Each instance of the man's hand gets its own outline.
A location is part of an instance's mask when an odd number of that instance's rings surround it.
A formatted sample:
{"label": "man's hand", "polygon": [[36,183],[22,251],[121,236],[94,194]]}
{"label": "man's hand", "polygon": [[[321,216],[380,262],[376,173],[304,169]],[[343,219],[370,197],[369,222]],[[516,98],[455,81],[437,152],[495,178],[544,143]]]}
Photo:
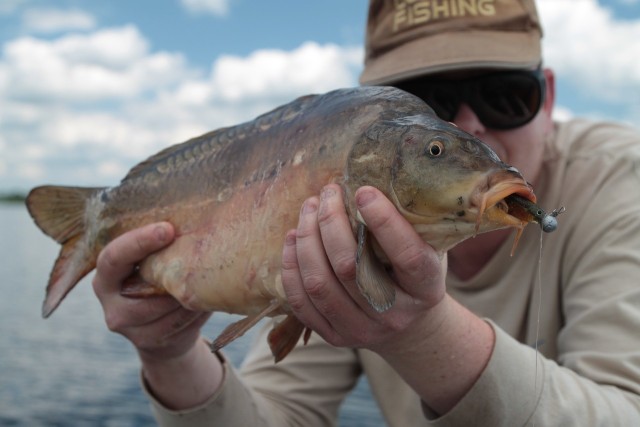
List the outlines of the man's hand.
{"label": "man's hand", "polygon": [[208,346],[200,337],[200,330],[212,313],[195,312],[185,309],[171,296],[156,296],[145,298],[131,298],[120,295],[123,284],[142,280],[136,273],[136,265],[151,254],[170,244],[174,238],[174,230],[170,223],[157,223],[129,231],[110,242],[99,255],[93,286],[104,310],[106,323],[109,329],[125,336],[136,348],[143,365],[143,374],[156,397],[167,406],[174,409],[184,409],[198,405],[213,395],[221,383],[223,375],[221,363],[211,352]]}
{"label": "man's hand", "polygon": [[[382,351],[391,345],[398,345],[414,325],[442,301],[445,295],[444,275],[447,263],[413,231],[413,227],[399,214],[394,206],[377,190],[371,187],[364,187],[356,192],[356,202],[369,230],[376,238],[387,255],[393,268],[392,276],[397,282],[395,304],[388,310],[380,314],[371,307],[359,291],[355,279],[356,242],[345,210],[341,189],[335,184],[324,189],[320,198],[309,198],[302,207],[297,230],[288,234],[283,253],[283,280],[289,301],[297,317],[333,345],[366,348]],[[434,318],[434,325],[441,322]]]}
{"label": "man's hand", "polygon": [[355,279],[355,260],[357,245],[345,209],[340,186],[330,185],[323,190],[320,198],[312,197],[303,204],[297,229],[287,234],[283,251],[283,284],[292,310],[299,319],[333,345],[369,349],[381,355],[435,412],[443,414],[455,405],[475,382],[489,360],[495,339],[490,326],[451,298],[446,292],[446,257],[441,257],[421,238],[387,198],[374,187],[362,187],[356,193],[356,203],[369,231],[373,234],[391,263],[392,275],[396,283],[396,298],[392,308],[380,313],[373,309],[359,291]]}

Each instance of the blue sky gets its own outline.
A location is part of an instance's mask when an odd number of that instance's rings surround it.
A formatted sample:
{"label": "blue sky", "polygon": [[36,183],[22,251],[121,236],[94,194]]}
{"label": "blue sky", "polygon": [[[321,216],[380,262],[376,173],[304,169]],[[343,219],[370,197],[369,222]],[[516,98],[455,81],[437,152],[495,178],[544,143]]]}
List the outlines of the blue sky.
{"label": "blue sky", "polygon": [[[23,190],[44,183],[71,185],[115,185],[130,167],[164,147],[212,129],[247,120],[300,95],[356,85],[362,59],[367,0],[325,0],[319,3],[288,0],[146,0],[107,2],[94,0],[0,0],[0,192]],[[544,46],[546,64],[556,71],[558,83],[557,118],[564,119],[577,116],[623,121],[640,128],[640,0],[537,0],[545,31]]]}

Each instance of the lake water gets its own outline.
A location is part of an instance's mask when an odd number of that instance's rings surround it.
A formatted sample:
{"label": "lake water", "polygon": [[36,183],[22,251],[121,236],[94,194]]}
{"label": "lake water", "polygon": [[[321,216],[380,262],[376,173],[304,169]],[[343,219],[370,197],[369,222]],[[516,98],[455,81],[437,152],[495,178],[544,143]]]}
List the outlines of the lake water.
{"label": "lake water", "polygon": [[[101,307],[91,288],[90,279],[86,277],[69,296],[59,310],[46,321],[41,318],[40,313],[46,282],[59,249],[58,245],[40,232],[33,223],[22,205],[0,205],[0,271],[2,294],[0,298],[0,426],[74,426],[83,425],[113,427],[155,425],[148,403],[140,388],[138,380],[139,364],[132,346],[122,337],[107,330],[103,320]],[[340,426],[353,427],[378,426],[384,425],[364,378],[343,405],[340,416]],[[250,333],[226,347],[224,351],[236,366],[241,362],[251,339]],[[205,327],[203,334],[211,336],[230,323],[230,315],[216,314]]]}

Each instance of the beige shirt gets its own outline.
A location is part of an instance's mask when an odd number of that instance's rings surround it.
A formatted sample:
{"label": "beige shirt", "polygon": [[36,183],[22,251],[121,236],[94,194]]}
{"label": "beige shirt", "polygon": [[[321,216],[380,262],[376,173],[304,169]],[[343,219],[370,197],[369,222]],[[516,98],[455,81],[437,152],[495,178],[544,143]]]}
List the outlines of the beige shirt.
{"label": "beige shirt", "polygon": [[[543,248],[540,252],[541,232],[534,226],[527,227],[514,256],[510,258],[511,242],[507,242],[472,280],[462,281],[450,274],[447,282],[449,294],[488,321],[496,331],[496,344],[488,365],[475,385],[451,411],[437,418],[421,405],[420,399],[380,357],[368,351],[329,347],[315,333],[309,345],[300,345],[283,361],[275,365],[262,332],[239,372],[226,364],[225,380],[220,391],[202,406],[186,411],[169,411],[150,396],[157,419],[164,426],[318,426],[335,424],[339,405],[364,371],[374,396],[389,426],[626,426],[640,426],[640,136],[635,130],[612,124],[574,121],[557,125],[556,135],[547,142],[542,178],[536,191],[540,205],[548,209],[566,206],[567,212],[559,217],[558,231],[542,236]],[[539,353],[533,347],[540,342]]]}

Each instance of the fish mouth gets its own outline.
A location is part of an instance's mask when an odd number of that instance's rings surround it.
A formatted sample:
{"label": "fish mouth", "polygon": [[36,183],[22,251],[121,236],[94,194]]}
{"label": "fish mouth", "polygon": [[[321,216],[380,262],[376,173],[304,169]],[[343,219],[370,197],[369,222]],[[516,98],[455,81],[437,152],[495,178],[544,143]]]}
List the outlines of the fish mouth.
{"label": "fish mouth", "polygon": [[476,234],[483,229],[494,229],[511,227],[517,230],[513,248],[514,250],[526,225],[535,221],[535,217],[522,206],[519,200],[524,200],[535,204],[536,197],[531,186],[518,174],[509,170],[494,174],[488,178],[484,191],[478,189],[476,200],[479,198],[476,222]]}
{"label": "fish mouth", "polygon": [[478,209],[478,215],[476,221],[476,229],[478,230],[483,222],[488,222],[521,228],[533,221],[534,217],[509,196],[515,195],[519,196],[533,203],[536,203],[536,198],[530,185],[523,181],[518,179],[511,179],[507,181],[502,181],[490,187],[490,189],[482,194]]}

